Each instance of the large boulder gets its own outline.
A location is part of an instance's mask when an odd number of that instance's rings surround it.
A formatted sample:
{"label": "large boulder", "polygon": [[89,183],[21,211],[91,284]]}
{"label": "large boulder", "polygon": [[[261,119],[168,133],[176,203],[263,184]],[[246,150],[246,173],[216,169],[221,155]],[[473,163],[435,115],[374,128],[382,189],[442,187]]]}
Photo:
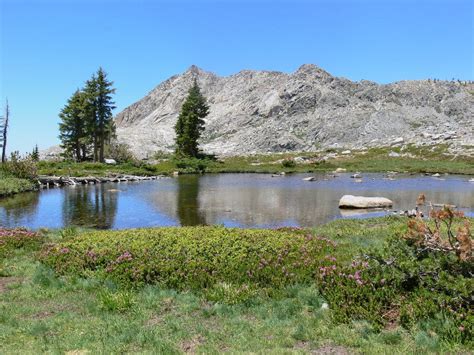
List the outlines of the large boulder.
{"label": "large boulder", "polygon": [[339,208],[346,208],[350,209],[363,208],[379,208],[390,207],[394,204],[392,201],[386,198],[382,197],[369,197],[348,195],[344,195],[339,202]]}

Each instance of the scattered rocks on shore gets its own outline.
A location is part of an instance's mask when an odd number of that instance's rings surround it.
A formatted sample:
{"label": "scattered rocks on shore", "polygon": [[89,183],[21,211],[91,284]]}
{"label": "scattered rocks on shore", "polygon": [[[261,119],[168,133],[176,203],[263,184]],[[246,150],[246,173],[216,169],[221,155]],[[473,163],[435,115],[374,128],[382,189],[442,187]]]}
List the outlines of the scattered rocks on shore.
{"label": "scattered rocks on shore", "polygon": [[100,177],[100,178],[91,176],[87,177],[67,177],[59,176],[61,177],[51,176],[38,176],[38,183],[40,187],[47,188],[54,187],[71,186],[85,184],[115,183],[137,181],[156,180],[167,177],[163,175],[155,176],[145,176],[123,175],[116,175],[109,177]]}

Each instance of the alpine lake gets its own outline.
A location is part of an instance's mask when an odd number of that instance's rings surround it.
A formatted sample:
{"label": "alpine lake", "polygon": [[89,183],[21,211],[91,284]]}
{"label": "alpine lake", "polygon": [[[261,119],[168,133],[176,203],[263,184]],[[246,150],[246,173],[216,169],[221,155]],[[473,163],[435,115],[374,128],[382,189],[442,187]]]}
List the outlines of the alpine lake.
{"label": "alpine lake", "polygon": [[[428,213],[428,203],[454,205],[468,216],[474,216],[474,183],[469,181],[470,177],[457,175],[425,176],[420,174],[410,175],[398,174],[389,179],[385,174],[364,173],[362,179],[353,179],[347,172],[336,176],[325,174],[291,174],[276,177],[269,174],[223,174],[187,175],[150,181],[88,185],[79,185],[62,188],[45,189],[39,192],[24,193],[0,200],[0,225],[5,227],[50,228],[60,228],[71,225],[89,228],[116,229],[165,226],[220,225],[247,228],[273,228],[285,226],[311,227],[339,218],[362,218],[396,214],[400,211],[413,209],[418,195],[424,192],[427,203],[422,209]],[[390,199],[395,203],[390,210],[354,210],[338,209],[339,198],[346,194],[361,196],[382,196]],[[314,176],[316,181],[303,181],[308,176]]]}

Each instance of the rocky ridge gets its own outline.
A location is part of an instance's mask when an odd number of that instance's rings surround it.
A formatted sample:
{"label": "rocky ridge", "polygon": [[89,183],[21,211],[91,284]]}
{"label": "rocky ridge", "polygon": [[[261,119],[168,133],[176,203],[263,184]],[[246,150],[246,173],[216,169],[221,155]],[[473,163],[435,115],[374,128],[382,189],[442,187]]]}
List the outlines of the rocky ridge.
{"label": "rocky ridge", "polygon": [[197,80],[210,106],[210,113],[206,120],[206,129],[201,140],[201,147],[206,152],[224,155],[292,151],[313,151],[325,148],[336,148],[359,149],[363,147],[402,145],[410,143],[421,145],[449,143],[454,153],[474,146],[474,83],[426,80],[414,81],[402,81],[383,85],[368,81],[353,82],[347,79],[333,76],[315,65],[303,65],[293,73],[245,70],[231,76],[221,77],[193,66],[181,75],[173,76],[159,85],[142,99],[128,107],[116,116],[117,134],[119,141],[127,144],[139,158],[150,157],[155,151],[169,151],[173,149],[174,139],[174,126],[181,106],[193,81]]}

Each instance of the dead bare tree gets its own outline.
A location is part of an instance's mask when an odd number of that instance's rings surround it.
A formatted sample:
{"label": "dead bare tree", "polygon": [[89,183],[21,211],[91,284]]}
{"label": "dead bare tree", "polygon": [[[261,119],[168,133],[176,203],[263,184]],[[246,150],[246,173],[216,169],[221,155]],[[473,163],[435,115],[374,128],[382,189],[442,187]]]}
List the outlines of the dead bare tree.
{"label": "dead bare tree", "polygon": [[2,116],[2,121],[0,124],[1,133],[0,146],[2,149],[2,163],[5,163],[6,159],[6,152],[7,138],[9,119],[10,112],[9,108],[8,99],[6,102],[5,112],[5,116],[3,118]]}

